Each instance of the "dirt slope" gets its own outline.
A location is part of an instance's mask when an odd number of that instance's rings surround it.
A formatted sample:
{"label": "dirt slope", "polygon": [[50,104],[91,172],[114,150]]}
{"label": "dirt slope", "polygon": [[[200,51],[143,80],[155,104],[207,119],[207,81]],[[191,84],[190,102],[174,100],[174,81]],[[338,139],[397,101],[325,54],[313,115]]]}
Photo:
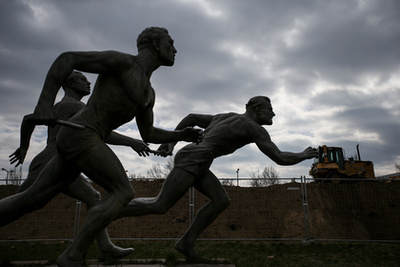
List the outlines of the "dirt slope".
{"label": "dirt slope", "polygon": [[[307,205],[303,205],[301,190],[301,185],[297,183],[278,185],[262,188],[227,187],[227,191],[232,200],[230,207],[202,234],[201,238],[305,238],[307,229],[309,229],[309,238],[324,239],[400,240],[400,202],[397,195],[400,190],[400,183],[384,183],[361,182],[350,184],[307,184]],[[21,239],[69,239],[73,237],[76,208],[76,200],[61,194],[54,199],[42,209],[27,215],[16,221],[0,229],[0,240]],[[163,215],[152,215],[135,218],[124,218],[114,222],[108,227],[111,238],[177,238],[183,234],[189,225],[189,198],[187,194],[169,211]],[[132,184],[138,196],[155,196],[160,189],[162,181],[133,181]],[[0,186],[0,199],[16,192],[17,186]],[[209,200],[196,191],[194,207],[196,211]],[[304,210],[308,206],[309,228],[305,227],[305,221]],[[82,225],[86,210],[83,204],[80,225]]]}

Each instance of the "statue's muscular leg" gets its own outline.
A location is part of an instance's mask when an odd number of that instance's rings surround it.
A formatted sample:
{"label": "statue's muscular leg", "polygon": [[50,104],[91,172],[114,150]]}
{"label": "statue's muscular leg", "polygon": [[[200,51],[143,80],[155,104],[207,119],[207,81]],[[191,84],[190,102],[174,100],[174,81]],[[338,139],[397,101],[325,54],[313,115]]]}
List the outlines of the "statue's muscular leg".
{"label": "statue's muscular leg", "polygon": [[29,166],[28,175],[24,182],[21,185],[18,190],[18,193],[27,190],[37,179],[43,169],[56,153],[56,149],[47,147],[37,155],[34,158],[31,162]]}
{"label": "statue's muscular leg", "polygon": [[[77,179],[63,191],[63,193],[80,200],[86,204],[88,209],[89,209],[100,200],[100,193],[94,189],[81,174]],[[52,159],[56,152],[55,146],[48,146],[34,158],[29,167],[29,171],[27,179],[24,182],[19,188],[18,193],[27,190],[37,179],[40,173],[48,162]],[[114,245],[109,238],[107,230],[105,229],[98,235],[97,239],[99,254],[99,261],[106,261],[110,258],[122,258],[132,253],[134,249],[130,248],[124,249]]]}
{"label": "statue's muscular leg", "polygon": [[128,205],[124,208],[118,216],[118,218],[124,217],[135,216],[141,216],[151,214],[163,214],[169,210],[177,201],[183,197],[188,190],[193,184],[196,178],[191,174],[182,169],[174,168],[170,173],[166,179],[159,193],[156,197],[144,197],[136,198],[130,201]]}
{"label": "statue's muscular leg", "polygon": [[78,175],[80,171],[68,162],[63,160],[60,155],[56,154],[45,167],[38,178],[27,190],[2,199],[0,201],[0,226],[3,226],[16,220],[26,214],[33,211],[40,209],[72,182]]}
{"label": "statue's muscular leg", "polygon": [[[62,192],[85,203],[88,210],[96,204],[101,198],[100,193],[96,190],[93,187],[81,174],[66,190]],[[122,258],[132,253],[135,250],[131,248],[121,248],[113,244],[110,239],[106,228],[96,237],[98,248],[99,253],[98,258],[101,263],[110,259],[117,259]]]}
{"label": "statue's muscular leg", "polygon": [[175,249],[176,249],[190,259],[197,260],[199,257],[194,247],[195,242],[200,234],[217,218],[219,214],[229,206],[230,202],[230,198],[218,179],[211,171],[208,171],[205,176],[197,179],[194,184],[195,188],[200,192],[210,198],[210,201],[198,211],[191,226],[175,245]]}
{"label": "statue's muscular leg", "polygon": [[61,266],[79,266],[84,260],[85,255],[89,247],[99,233],[113,221],[122,209],[134,197],[134,191],[130,184],[122,165],[116,156],[105,143],[99,142],[96,145],[91,147],[73,159],[75,162],[89,178],[104,188],[108,193],[105,197],[94,205],[89,211],[86,219],[77,236],[73,241],[70,247],[58,258],[57,263]]}

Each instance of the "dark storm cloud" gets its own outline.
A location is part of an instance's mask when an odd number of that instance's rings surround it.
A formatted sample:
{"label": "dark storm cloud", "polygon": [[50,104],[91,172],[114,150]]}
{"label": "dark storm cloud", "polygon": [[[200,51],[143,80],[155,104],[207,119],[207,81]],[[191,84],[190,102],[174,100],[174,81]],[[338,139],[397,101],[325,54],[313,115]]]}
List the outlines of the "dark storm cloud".
{"label": "dark storm cloud", "polygon": [[[400,57],[400,9],[397,0],[370,1],[346,0],[329,2],[315,1],[274,1],[256,0],[188,1],[182,0],[160,1],[92,1],[33,1],[18,0],[14,1],[0,1],[0,33],[2,37],[0,44],[0,137],[0,164],[6,167],[9,154],[19,145],[18,128],[23,115],[32,112],[36,104],[48,69],[57,56],[65,51],[116,50],[136,55],[136,37],[147,26],[163,26],[169,30],[178,51],[173,68],[161,68],[154,73],[151,82],[156,91],[155,124],[171,130],[188,112],[215,113],[232,111],[244,113],[244,105],[253,95],[267,95],[271,97],[275,112],[274,125],[266,127],[279,147],[287,151],[301,151],[308,145],[318,146],[326,143],[352,150],[359,142],[365,159],[371,158],[379,172],[387,173],[400,158],[395,137],[399,133],[400,87],[398,62]],[[217,161],[214,167],[216,173],[235,175],[236,168],[242,168],[242,174],[251,172],[245,168],[259,169],[274,164],[252,146],[241,150],[234,155]],[[116,150],[127,169],[134,169],[143,174],[148,167],[139,164],[128,150]],[[295,168],[279,168],[281,176],[306,175],[311,162],[307,161]],[[39,143],[43,138],[43,129],[34,140],[24,168],[28,166],[30,160],[40,149]],[[122,132],[138,135],[136,125],[132,122],[121,128]],[[95,74],[88,78],[94,84]],[[154,159],[159,163],[164,159]]]}
{"label": "dark storm cloud", "polygon": [[291,49],[284,49],[285,56],[281,63],[282,65],[317,72],[328,80],[345,84],[358,83],[365,79],[365,74],[376,73],[384,77],[389,72],[397,68],[400,55],[400,48],[398,44],[400,37],[400,26],[399,21],[400,9],[397,1],[387,1],[383,3],[376,1],[365,2],[369,6],[353,5],[349,2],[333,2],[320,9],[318,13],[311,15],[311,20],[304,31],[298,45]]}

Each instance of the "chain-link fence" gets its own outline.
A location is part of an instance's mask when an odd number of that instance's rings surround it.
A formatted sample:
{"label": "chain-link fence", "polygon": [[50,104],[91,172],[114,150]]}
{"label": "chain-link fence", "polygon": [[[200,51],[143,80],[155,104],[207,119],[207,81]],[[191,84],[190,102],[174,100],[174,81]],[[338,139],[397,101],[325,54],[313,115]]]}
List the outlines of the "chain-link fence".
{"label": "chain-link fence", "polygon": [[22,166],[18,167],[20,168],[13,167],[9,169],[3,168],[1,168],[0,177],[0,185],[8,185],[10,184],[19,185],[23,182],[22,179],[22,174],[23,174],[22,170]]}
{"label": "chain-link fence", "polygon": [[[279,179],[272,185],[262,187],[236,186],[236,183],[243,185],[251,185],[251,179],[234,179],[222,180],[232,201],[229,207],[201,234],[200,239],[237,240],[333,240],[382,241],[398,242],[400,238],[400,200],[398,196],[400,182],[387,182],[375,180],[367,181],[346,179],[315,182],[311,179],[300,178],[294,179]],[[82,224],[86,215],[86,211],[78,201],[63,195],[59,195],[41,210],[32,213],[0,229],[0,240],[55,239],[71,239]],[[135,240],[139,239],[152,240],[177,239],[183,234],[192,222],[197,211],[210,200],[195,190],[191,189],[176,205],[163,215],[149,215],[141,217],[131,217],[119,219],[111,224],[108,229],[111,238],[116,239]],[[133,180],[132,185],[136,192],[136,197],[157,196],[164,180]],[[0,186],[0,198],[14,193],[17,187],[14,185]],[[233,186],[229,180],[234,180]]]}

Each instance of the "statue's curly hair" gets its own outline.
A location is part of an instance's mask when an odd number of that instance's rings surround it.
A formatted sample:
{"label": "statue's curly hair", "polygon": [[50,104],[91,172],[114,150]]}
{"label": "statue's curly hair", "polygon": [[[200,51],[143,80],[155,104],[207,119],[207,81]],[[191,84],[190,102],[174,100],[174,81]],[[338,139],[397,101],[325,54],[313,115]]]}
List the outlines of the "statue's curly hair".
{"label": "statue's curly hair", "polygon": [[159,40],[163,37],[169,34],[167,30],[167,29],[160,27],[149,27],[145,29],[144,29],[137,39],[137,48],[139,52],[141,50],[152,45],[153,40]]}
{"label": "statue's curly hair", "polygon": [[270,99],[268,97],[264,96],[255,96],[251,98],[246,105],[246,110],[248,110],[250,108],[255,108],[265,101],[269,102],[270,104]]}
{"label": "statue's curly hair", "polygon": [[71,73],[64,82],[62,86],[62,87],[65,92],[65,88],[69,87],[70,83],[72,82],[76,79],[76,75],[84,75],[80,72],[76,71],[72,71]]}

